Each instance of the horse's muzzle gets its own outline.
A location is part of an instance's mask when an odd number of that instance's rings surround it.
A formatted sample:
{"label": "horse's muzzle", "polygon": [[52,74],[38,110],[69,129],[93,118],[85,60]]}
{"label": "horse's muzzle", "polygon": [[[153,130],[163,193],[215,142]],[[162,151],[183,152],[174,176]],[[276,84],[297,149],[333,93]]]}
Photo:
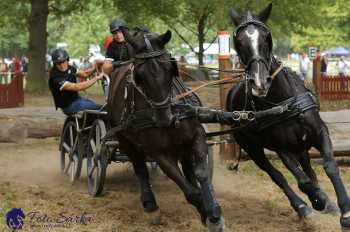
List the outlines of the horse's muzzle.
{"label": "horse's muzzle", "polygon": [[255,78],[253,82],[252,80],[252,94],[257,97],[265,97],[267,94],[270,88],[272,82],[272,78],[269,76],[263,79]]}

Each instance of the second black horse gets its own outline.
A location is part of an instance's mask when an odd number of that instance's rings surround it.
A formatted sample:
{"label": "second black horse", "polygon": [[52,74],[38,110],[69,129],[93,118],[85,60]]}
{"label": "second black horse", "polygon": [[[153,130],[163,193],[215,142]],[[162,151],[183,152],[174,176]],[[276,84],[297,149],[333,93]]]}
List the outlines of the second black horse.
{"label": "second black horse", "polygon": [[314,210],[336,213],[338,209],[335,204],[331,202],[329,198],[319,185],[316,175],[310,164],[309,150],[312,146],[320,151],[324,162],[324,169],[333,184],[341,213],[340,222],[342,227],[350,228],[350,201],[345,187],[340,176],[339,170],[333,156],[332,146],[327,127],[320,117],[318,105],[315,99],[296,73],[287,68],[281,68],[281,63],[276,60],[272,53],[272,40],[271,31],[265,24],[271,13],[272,6],[271,4],[257,16],[253,15],[249,12],[242,16],[238,15],[235,10],[231,10],[231,19],[237,27],[234,41],[234,45],[242,63],[245,67],[246,73],[246,80],[232,89],[228,95],[227,104],[228,111],[241,110],[250,110],[257,111],[267,109],[277,105],[285,106],[288,110],[280,115],[259,120],[234,133],[234,137],[239,144],[249,155],[258,166],[268,174],[271,178],[283,191],[289,200],[291,205],[301,218],[305,218],[311,215],[312,210],[291,188],[282,174],[267,159],[264,152],[265,148],[275,151],[279,156],[286,167],[290,170],[297,180],[299,189],[308,196]]}

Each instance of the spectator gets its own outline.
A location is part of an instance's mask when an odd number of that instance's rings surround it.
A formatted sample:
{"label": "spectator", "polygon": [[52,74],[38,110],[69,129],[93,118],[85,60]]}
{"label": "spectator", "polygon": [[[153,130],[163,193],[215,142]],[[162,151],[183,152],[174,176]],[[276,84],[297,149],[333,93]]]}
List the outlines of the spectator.
{"label": "spectator", "polygon": [[23,56],[21,60],[22,73],[23,77],[23,87],[25,90],[26,86],[26,81],[28,69],[28,61],[27,57]]}
{"label": "spectator", "polygon": [[26,57],[24,56],[23,56],[21,61],[22,71],[24,76],[26,76],[26,75],[28,71],[28,61]]}
{"label": "spectator", "polygon": [[301,59],[300,57],[299,65],[302,82],[303,81],[304,81],[304,83],[307,78],[308,71],[309,67],[310,60],[309,59],[305,53],[303,53]]}
{"label": "spectator", "polygon": [[346,76],[347,72],[347,66],[348,66],[346,62],[345,61],[343,56],[341,56],[339,61],[337,63],[338,70],[339,74],[339,76],[343,77]]}
{"label": "spectator", "polygon": [[323,54],[321,57],[321,75],[322,77],[326,77],[327,75],[327,70],[328,62],[326,56]]}
{"label": "spectator", "polygon": [[9,65],[9,70],[8,71],[12,73],[14,73],[16,70],[16,59],[17,58],[13,57],[10,64]]}
{"label": "spectator", "polygon": [[2,57],[0,57],[0,84],[4,84],[6,82],[5,77],[6,79],[7,69],[7,65]]}
{"label": "spectator", "polygon": [[182,65],[187,64],[187,62],[186,58],[182,55],[182,57],[181,55],[179,60],[180,64],[182,64],[184,64]]}

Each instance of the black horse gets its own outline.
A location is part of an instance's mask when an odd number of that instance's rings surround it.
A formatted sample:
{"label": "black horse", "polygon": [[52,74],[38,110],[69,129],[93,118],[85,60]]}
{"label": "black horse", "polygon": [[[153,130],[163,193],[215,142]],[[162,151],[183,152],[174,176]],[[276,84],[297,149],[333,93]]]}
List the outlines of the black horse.
{"label": "black horse", "polygon": [[[178,71],[176,64],[164,47],[171,38],[171,31],[161,34],[139,32],[132,35],[125,28],[123,32],[127,41],[132,45],[136,53],[133,63],[121,68],[112,81],[108,99],[108,110],[111,124],[120,144],[120,149],[129,156],[133,164],[134,170],[140,182],[141,188],[141,201],[146,213],[150,213],[154,222],[159,220],[159,210],[149,182],[149,175],[145,162],[147,156],[157,162],[164,173],[180,187],[189,203],[195,206],[201,217],[202,222],[207,224],[209,231],[223,231],[224,225],[220,207],[215,197],[213,187],[208,177],[208,169],[206,161],[208,150],[205,132],[199,121],[195,119],[178,120],[172,109],[173,83]],[[182,171],[178,166],[181,162]],[[127,71],[130,75],[124,75]],[[187,90],[182,88],[182,92]],[[124,124],[124,128],[119,127]]]}
{"label": "black horse", "polygon": [[250,12],[240,17],[235,10],[231,10],[230,15],[233,22],[237,27],[234,41],[234,45],[242,63],[245,67],[246,73],[246,80],[230,90],[227,100],[227,107],[229,111],[240,110],[250,110],[257,111],[267,109],[277,105],[285,106],[289,109],[280,115],[258,120],[254,123],[234,132],[234,136],[239,145],[244,149],[258,166],[268,174],[271,178],[283,191],[289,200],[291,205],[301,218],[305,218],[311,215],[312,210],[291,188],[281,173],[267,159],[264,152],[265,148],[275,151],[279,156],[286,167],[290,170],[297,180],[299,189],[308,196],[314,209],[331,213],[336,213],[339,209],[330,200],[324,191],[319,186],[316,175],[310,164],[309,150],[312,146],[319,150],[322,155],[324,163],[324,168],[334,187],[341,212],[340,222],[343,227],[350,228],[350,203],[348,195],[340,176],[338,168],[333,156],[332,146],[327,127],[320,117],[318,105],[312,94],[304,85],[296,73],[287,68],[281,68],[281,63],[276,60],[272,54],[273,43],[270,29],[265,24],[271,14],[272,3],[257,16],[253,16]]}

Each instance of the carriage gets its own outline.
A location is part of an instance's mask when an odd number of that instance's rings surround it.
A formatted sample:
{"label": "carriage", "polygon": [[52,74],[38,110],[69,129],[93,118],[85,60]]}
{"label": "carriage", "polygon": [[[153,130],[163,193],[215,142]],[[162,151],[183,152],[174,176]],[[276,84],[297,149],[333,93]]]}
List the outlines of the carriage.
{"label": "carriage", "polygon": [[[111,131],[111,127],[108,121],[107,112],[103,106],[102,110],[85,110],[69,116],[66,118],[62,132],[59,148],[60,154],[60,164],[61,172],[70,176],[70,180],[73,184],[80,177],[84,159],[86,159],[88,190],[89,194],[95,197],[100,195],[103,189],[106,176],[107,165],[113,162],[118,163],[130,162],[129,156],[120,149],[118,140],[106,134]],[[178,105],[174,106],[189,117],[197,117],[202,123],[251,122],[257,118],[283,113],[286,109],[282,107],[275,107],[271,109],[254,113],[250,111],[242,111],[226,112],[203,107],[197,107],[189,105]],[[207,142],[208,147],[207,162],[210,179],[212,179],[214,162],[213,151],[213,146],[226,141],[214,141],[208,138]],[[203,124],[207,137],[212,137],[232,132],[230,131],[218,131],[212,132],[208,131],[205,125]],[[149,162],[152,168],[158,167],[155,162],[148,157],[146,162]]]}

